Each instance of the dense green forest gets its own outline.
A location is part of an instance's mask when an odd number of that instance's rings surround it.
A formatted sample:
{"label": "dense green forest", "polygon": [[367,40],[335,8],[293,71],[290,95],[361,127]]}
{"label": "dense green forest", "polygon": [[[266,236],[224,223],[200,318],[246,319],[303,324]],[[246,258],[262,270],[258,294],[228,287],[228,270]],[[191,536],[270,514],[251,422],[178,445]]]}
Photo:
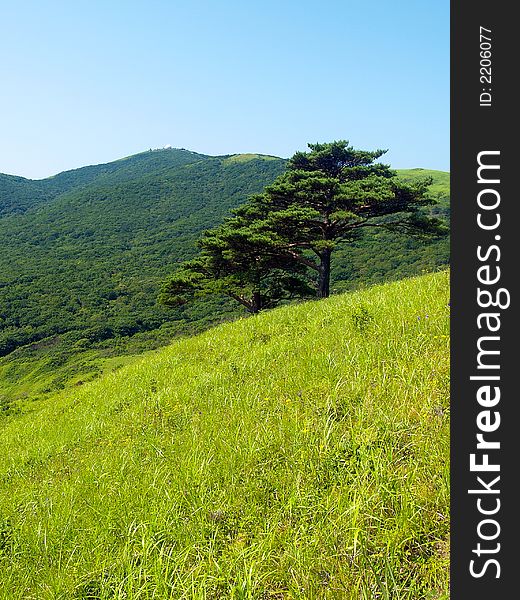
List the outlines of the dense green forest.
{"label": "dense green forest", "polygon": [[[2,275],[0,297],[0,355],[6,355],[19,346],[51,336],[71,331],[81,332],[83,338],[92,342],[153,329],[173,317],[169,312],[156,306],[157,284],[169,269],[195,252],[193,241],[199,232],[219,221],[248,194],[258,191],[284,168],[281,160],[254,159],[244,162],[181,153],[181,160],[172,152],[173,166],[164,167],[164,160],[158,162],[161,168],[141,177],[143,160],[136,160],[136,177],[130,179],[131,168],[124,162],[122,172],[113,171],[98,178],[86,188],[82,185],[51,200],[42,200],[33,210],[3,218],[0,222],[1,269]],[[87,175],[80,170],[77,177],[84,183]],[[118,183],[106,184],[108,178]],[[69,185],[72,176],[65,178]]]}
{"label": "dense green forest", "polygon": [[31,180],[17,176],[0,174],[0,215],[19,214],[50,201],[62,194],[89,186],[110,186],[137,179],[142,176],[163,170],[182,166],[209,157],[185,150],[176,150],[171,152],[160,150],[145,152],[109,163],[84,167],[64,172],[42,180]]}
{"label": "dense green forest", "polygon": [[[179,263],[196,255],[195,241],[202,231],[220,222],[250,195],[260,191],[286,169],[284,159],[254,154],[212,157],[184,150],[169,149],[149,151],[111,163],[78,169],[37,181],[1,174],[0,180],[0,358],[0,398],[7,407],[15,396],[27,394],[22,381],[42,379],[39,392],[61,385],[75,375],[77,380],[96,373],[98,356],[108,359],[163,345],[176,336],[202,330],[210,324],[237,316],[243,313],[227,300],[214,297],[186,307],[167,309],[156,302],[161,282]],[[339,247],[332,275],[332,290],[337,292],[434,270],[449,263],[448,239],[424,241],[380,231]],[[440,203],[431,210],[449,219],[449,174],[415,169],[398,172],[407,181],[431,175],[434,181],[429,191]]]}

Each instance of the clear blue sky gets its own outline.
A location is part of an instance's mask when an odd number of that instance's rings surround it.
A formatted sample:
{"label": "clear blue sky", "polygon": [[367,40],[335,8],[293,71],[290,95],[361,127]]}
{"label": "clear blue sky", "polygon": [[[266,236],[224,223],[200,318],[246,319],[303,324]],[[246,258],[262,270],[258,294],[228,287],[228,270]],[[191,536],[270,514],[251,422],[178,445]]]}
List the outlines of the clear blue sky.
{"label": "clear blue sky", "polygon": [[256,152],[288,157],[311,142],[347,138],[354,146],[365,149],[389,148],[385,160],[395,168],[419,167],[449,170],[449,0],[380,0],[365,2],[346,0],[299,1],[195,0],[43,0],[3,0],[0,23],[1,82],[0,105],[0,172],[39,178],[84,165],[106,162],[145,150],[170,145],[209,154]]}

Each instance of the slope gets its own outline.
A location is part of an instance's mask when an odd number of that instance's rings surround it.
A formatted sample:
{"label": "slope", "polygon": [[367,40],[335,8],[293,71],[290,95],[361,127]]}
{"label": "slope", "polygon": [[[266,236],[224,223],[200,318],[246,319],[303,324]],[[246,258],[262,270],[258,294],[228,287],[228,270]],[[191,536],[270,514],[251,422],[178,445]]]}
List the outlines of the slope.
{"label": "slope", "polygon": [[40,180],[34,180],[8,175],[0,174],[0,217],[11,214],[21,214],[32,208],[37,208],[61,195],[74,190],[78,190],[88,187],[97,187],[118,184],[137,179],[143,176],[169,168],[173,168],[210,158],[204,155],[182,149],[170,149],[168,150],[152,150],[127,157],[108,163],[83,167],[60,173],[54,176]]}
{"label": "slope", "polygon": [[[247,195],[259,191],[283,170],[283,161],[258,159],[227,164],[224,158],[205,158],[191,163],[185,161],[194,154],[180,151],[179,165],[158,170],[116,185],[99,186],[100,175],[96,185],[59,195],[36,210],[0,219],[0,330],[0,357],[27,343],[73,331],[81,332],[80,338],[95,341],[152,329],[171,318],[171,314],[155,306],[159,284],[173,264],[195,254],[195,238],[204,229],[222,220],[229,210],[241,203]],[[151,157],[178,156],[174,151],[150,152]],[[124,169],[117,177],[127,176]]]}
{"label": "slope", "polygon": [[60,173],[41,182],[48,189],[60,194],[88,187],[97,187],[115,185],[138,179],[143,176],[161,172],[165,170],[179,167],[208,159],[212,157],[183,149],[168,148],[170,149],[159,149],[146,151],[107,163],[88,166]]}
{"label": "slope", "polygon": [[406,181],[413,181],[422,178],[431,177],[433,181],[430,190],[433,195],[437,197],[442,204],[447,197],[449,200],[450,190],[450,174],[447,172],[435,170],[431,170],[420,168],[415,168],[413,169],[403,169],[399,170],[399,176]]}
{"label": "slope", "polygon": [[39,182],[30,180],[22,177],[9,175],[0,173],[0,218],[6,215],[15,214],[20,214],[33,207],[46,201],[49,196]]}
{"label": "slope", "polygon": [[146,599],[215,598],[293,599],[358,598],[448,598],[449,456],[448,272],[444,272],[280,309],[208,330],[197,337],[178,341],[92,383],[32,405],[28,413],[4,418],[0,432],[0,598]]}
{"label": "slope", "polygon": [[[282,158],[251,154],[212,157],[175,149],[146,152],[108,164],[78,169],[38,182],[18,181],[34,205],[23,213],[0,217],[0,410],[15,411],[18,400],[35,399],[66,385],[83,383],[129,358],[146,350],[165,345],[175,337],[201,331],[213,323],[238,317],[242,311],[223,298],[214,298],[171,311],[155,304],[160,284],[177,263],[196,253],[195,241],[201,230],[215,225],[250,194],[259,191],[285,168]],[[428,242],[379,232],[338,250],[333,269],[333,290],[338,292],[435,270],[449,263],[449,239]],[[449,174],[414,169],[398,173],[407,179],[433,176],[433,195],[441,202],[434,210],[449,218]],[[31,185],[47,185],[45,194],[39,201],[29,194]]]}
{"label": "slope", "polygon": [[[399,279],[447,267],[450,259],[450,241],[448,237],[432,240],[426,240],[396,235],[383,231],[372,231],[362,239],[338,248],[336,262],[333,267],[332,278],[334,290],[340,292],[386,281]],[[443,219],[449,224],[450,216],[450,174],[446,172],[417,168],[396,171],[400,179],[410,182],[432,178],[432,183],[429,189],[429,195],[437,203],[429,209],[431,214]]]}

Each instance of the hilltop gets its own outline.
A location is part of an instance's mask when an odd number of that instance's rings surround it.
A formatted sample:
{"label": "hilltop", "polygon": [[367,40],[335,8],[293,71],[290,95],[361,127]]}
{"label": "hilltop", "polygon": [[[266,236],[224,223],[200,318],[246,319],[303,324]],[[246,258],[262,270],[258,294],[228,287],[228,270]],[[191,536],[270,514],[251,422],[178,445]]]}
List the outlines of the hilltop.
{"label": "hilltop", "polygon": [[321,599],[398,598],[405,600],[448,598],[449,532],[449,341],[448,272],[443,272],[282,308],[211,329],[198,336],[173,343],[95,381],[26,406],[24,414],[5,416],[0,431],[0,599],[60,598],[82,599],[223,598]]}
{"label": "hilltop", "polygon": [[417,168],[412,169],[401,169],[398,171],[401,178],[406,181],[412,181],[420,177],[431,177],[433,181],[430,190],[434,195],[442,197],[449,196],[450,190],[450,174],[447,172],[436,170]]}

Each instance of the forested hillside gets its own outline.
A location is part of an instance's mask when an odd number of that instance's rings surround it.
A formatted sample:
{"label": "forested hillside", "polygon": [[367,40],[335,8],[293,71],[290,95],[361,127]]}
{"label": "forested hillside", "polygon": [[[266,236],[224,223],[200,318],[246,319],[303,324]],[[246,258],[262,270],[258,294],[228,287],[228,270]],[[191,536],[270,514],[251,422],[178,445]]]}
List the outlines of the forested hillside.
{"label": "forested hillside", "polygon": [[[73,330],[81,332],[85,339],[95,341],[152,329],[171,318],[170,312],[156,306],[157,286],[169,269],[195,252],[194,241],[199,232],[222,219],[249,194],[259,191],[283,169],[283,161],[256,158],[246,161],[229,161],[182,152],[151,152],[148,162],[139,155],[135,161],[122,161],[123,168],[117,171],[108,165],[87,188],[83,186],[93,175],[89,168],[64,174],[48,180],[73,189],[24,214],[5,217],[0,221],[1,320],[0,355],[4,355],[27,343]],[[155,171],[143,176],[144,163],[150,167],[153,158]],[[172,166],[165,166],[167,156],[173,156]]]}
{"label": "forested hillside", "polygon": [[40,180],[32,180],[16,176],[0,174],[0,215],[19,214],[29,209],[50,201],[62,194],[89,186],[95,187],[119,184],[128,181],[137,179],[141,176],[195,162],[209,157],[190,151],[177,149],[172,151],[157,150],[145,152],[109,163],[84,167],[60,173],[54,176]]}
{"label": "forested hillside", "polygon": [[[335,291],[343,291],[388,280],[398,279],[436,270],[438,268],[449,264],[449,236],[438,239],[418,239],[413,237],[396,235],[385,231],[370,231],[360,240],[344,246],[338,252],[338,258],[332,272]],[[444,218],[448,223],[450,218],[450,173],[417,168],[397,171],[399,177],[408,182],[430,177],[433,181],[429,189],[430,196],[438,202],[429,209],[432,214]]]}
{"label": "forested hillside", "polygon": [[[80,378],[97,370],[90,355],[112,357],[165,344],[175,335],[203,330],[208,324],[240,315],[240,310],[218,297],[184,308],[168,309],[157,304],[158,289],[165,276],[197,252],[195,242],[201,231],[218,223],[251,194],[260,191],[285,169],[284,159],[254,154],[212,157],[183,150],[170,149],[149,151],[108,164],[81,168],[38,181],[4,175],[0,177],[0,357],[0,398],[13,397],[15,387],[24,390],[23,380],[41,380],[41,390],[51,389],[76,375]],[[433,270],[448,263],[448,239],[428,241],[380,232],[339,248],[333,270],[333,291],[342,291],[368,284]],[[445,173],[415,169],[399,173],[405,179],[433,176],[431,192],[440,202],[433,210],[449,217],[449,176]],[[66,365],[74,356],[74,367],[60,375],[59,369]]]}

